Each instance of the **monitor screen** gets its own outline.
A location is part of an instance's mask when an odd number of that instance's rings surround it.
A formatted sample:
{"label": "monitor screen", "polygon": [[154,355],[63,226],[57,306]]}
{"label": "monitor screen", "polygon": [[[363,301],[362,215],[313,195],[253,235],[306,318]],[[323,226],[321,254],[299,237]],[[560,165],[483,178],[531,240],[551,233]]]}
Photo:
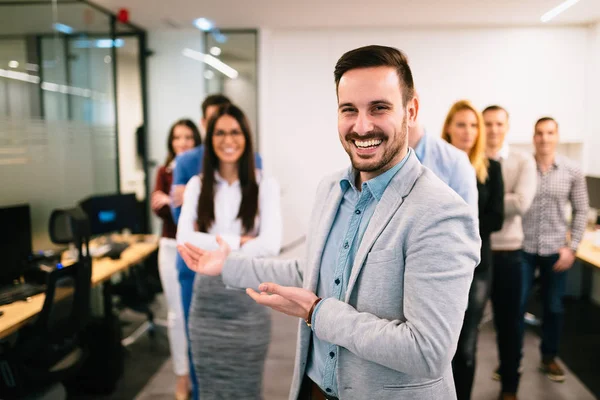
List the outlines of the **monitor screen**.
{"label": "monitor screen", "polygon": [[140,233],[140,225],[138,216],[139,210],[135,194],[116,194],[112,195],[103,195],[90,197],[82,201],[80,205],[90,219],[91,235],[101,235],[120,231],[124,229],[128,229],[133,233]]}
{"label": "monitor screen", "polygon": [[29,205],[18,205],[0,208],[0,257],[3,259],[0,267],[0,283],[3,284],[9,283],[20,276],[27,267],[28,258],[32,252],[32,234],[30,210]]}
{"label": "monitor screen", "polygon": [[588,191],[589,199],[589,203],[591,208],[600,209],[600,177],[586,176],[586,182]]}

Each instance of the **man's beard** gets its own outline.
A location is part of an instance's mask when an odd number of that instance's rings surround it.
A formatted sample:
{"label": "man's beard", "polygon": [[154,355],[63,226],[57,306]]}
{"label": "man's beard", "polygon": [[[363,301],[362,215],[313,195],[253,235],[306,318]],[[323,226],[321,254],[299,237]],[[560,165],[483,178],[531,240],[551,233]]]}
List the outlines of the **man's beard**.
{"label": "man's beard", "polygon": [[[397,135],[391,142],[380,129],[372,131],[365,135],[360,136],[353,133],[346,135],[345,139],[347,144],[349,143],[350,148],[346,148],[346,152],[348,153],[352,165],[354,169],[360,172],[375,172],[387,166],[397,155],[405,145],[407,138],[407,119],[405,115],[402,123],[401,128]],[[371,164],[369,160],[362,159],[357,155],[355,160],[351,147],[355,144],[351,142],[357,139],[363,140],[378,139],[382,139],[383,141],[380,146],[387,145],[381,158],[378,162]]]}

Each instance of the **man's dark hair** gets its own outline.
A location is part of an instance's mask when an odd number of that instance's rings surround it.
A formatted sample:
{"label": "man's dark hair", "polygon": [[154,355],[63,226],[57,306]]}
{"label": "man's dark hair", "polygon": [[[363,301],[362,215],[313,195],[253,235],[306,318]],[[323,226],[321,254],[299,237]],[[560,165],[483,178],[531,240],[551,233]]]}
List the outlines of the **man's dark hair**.
{"label": "man's dark hair", "polygon": [[336,88],[336,92],[342,77],[345,73],[351,70],[360,68],[383,67],[391,67],[395,69],[403,86],[403,99],[404,105],[414,97],[414,85],[412,73],[408,63],[408,59],[402,51],[391,47],[376,45],[370,45],[349,51],[342,55],[335,67],[334,73]]}
{"label": "man's dark hair", "polygon": [[504,111],[507,117],[507,119],[509,119],[509,115],[508,111],[504,108],[498,105],[491,105],[487,107],[482,111],[482,115],[489,111]]}
{"label": "man's dark hair", "polygon": [[551,121],[555,123],[557,130],[558,128],[558,124],[556,120],[554,118],[546,116],[547,117],[543,117],[537,120],[535,124],[534,129],[536,129],[539,124],[544,122]]}
{"label": "man's dark hair", "polygon": [[205,119],[206,113],[208,107],[213,106],[219,106],[231,104],[231,102],[229,98],[222,94],[213,94],[206,97],[201,106],[202,114]]}

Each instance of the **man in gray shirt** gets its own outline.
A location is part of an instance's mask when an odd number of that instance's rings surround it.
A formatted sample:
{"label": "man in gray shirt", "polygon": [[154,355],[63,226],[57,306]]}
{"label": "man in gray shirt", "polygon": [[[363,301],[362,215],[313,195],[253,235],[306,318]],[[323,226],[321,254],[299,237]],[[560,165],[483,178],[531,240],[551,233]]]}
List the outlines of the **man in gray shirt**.
{"label": "man in gray shirt", "polygon": [[[537,191],[531,207],[523,218],[524,239],[523,246],[524,254],[522,312],[526,311],[527,304],[532,286],[536,269],[539,268],[542,289],[543,315],[541,351],[542,359],[540,368],[552,381],[561,382],[565,379],[564,372],[555,361],[558,350],[563,312],[562,298],[565,292],[566,280],[566,272],[573,265],[578,246],[585,232],[589,202],[585,178],[580,168],[572,161],[556,153],[556,148],[559,138],[558,123],[552,118],[547,117],[537,120],[533,138],[538,182]],[[568,226],[565,216],[566,206],[569,201],[572,207],[572,223]],[[567,233],[570,228],[570,241]]]}
{"label": "man in gray shirt", "polygon": [[505,141],[509,128],[509,116],[507,111],[499,106],[491,106],[482,111],[486,127],[487,149],[487,156],[501,163],[505,191],[504,200],[504,222],[501,230],[491,235],[491,245],[493,255],[491,296],[498,346],[500,365],[495,377],[501,379],[502,389],[501,400],[515,400],[520,377],[518,372],[521,356],[521,323],[522,319],[520,295],[522,288],[522,273],[523,265],[522,252],[523,240],[522,217],[528,210],[535,196],[536,180],[535,162],[531,155],[511,149]]}

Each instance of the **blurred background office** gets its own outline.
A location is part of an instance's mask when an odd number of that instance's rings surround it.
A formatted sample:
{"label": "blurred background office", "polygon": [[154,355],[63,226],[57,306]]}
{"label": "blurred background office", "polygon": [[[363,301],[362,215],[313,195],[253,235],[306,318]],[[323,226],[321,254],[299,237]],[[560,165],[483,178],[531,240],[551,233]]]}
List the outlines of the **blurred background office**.
{"label": "blurred background office", "polygon": [[[20,243],[30,241],[24,252],[63,248],[49,238],[48,223],[52,210],[79,205],[83,199],[126,195],[136,219],[110,230],[159,235],[162,222],[150,212],[150,197],[158,168],[166,157],[166,138],[172,122],[186,117],[200,125],[202,100],[209,94],[223,93],[242,109],[249,119],[256,149],[262,155],[264,170],[281,184],[284,258],[303,254],[302,242],[319,177],[347,166],[347,156],[338,143],[333,67],[341,53],[364,44],[384,44],[402,49],[408,56],[421,102],[420,119],[428,133],[439,134],[448,108],[459,99],[469,99],[478,110],[497,103],[510,112],[510,130],[506,139],[513,148],[533,153],[532,137],[535,120],[548,115],[561,122],[559,152],[575,161],[587,176],[592,220],[600,204],[600,125],[597,118],[600,100],[600,2],[596,0],[543,0],[490,2],[478,0],[361,2],[252,0],[173,1],[151,0],[0,0],[0,207],[28,206],[32,233],[22,232]],[[600,396],[598,357],[600,353],[600,253],[593,231],[586,235],[589,249],[569,272],[564,337],[559,356],[569,372],[565,384],[555,385],[536,372],[535,352],[539,342],[537,320],[532,316],[524,350],[528,356],[520,390],[527,399],[592,399]],[[114,391],[99,398],[172,398],[174,383],[165,328],[159,322],[167,316],[163,298],[149,296],[149,309],[133,306],[119,311],[124,338],[152,317],[151,336],[141,333],[136,343],[127,343],[123,372]],[[271,350],[266,362],[264,399],[285,399],[291,379],[296,320],[274,315]],[[494,334],[489,308],[483,318],[473,399],[492,399],[498,385],[489,379],[497,363]],[[2,233],[16,232],[27,216],[15,223],[0,221]],[[144,282],[153,292],[152,266],[145,266]],[[531,307],[532,315],[541,315],[535,298]]]}

